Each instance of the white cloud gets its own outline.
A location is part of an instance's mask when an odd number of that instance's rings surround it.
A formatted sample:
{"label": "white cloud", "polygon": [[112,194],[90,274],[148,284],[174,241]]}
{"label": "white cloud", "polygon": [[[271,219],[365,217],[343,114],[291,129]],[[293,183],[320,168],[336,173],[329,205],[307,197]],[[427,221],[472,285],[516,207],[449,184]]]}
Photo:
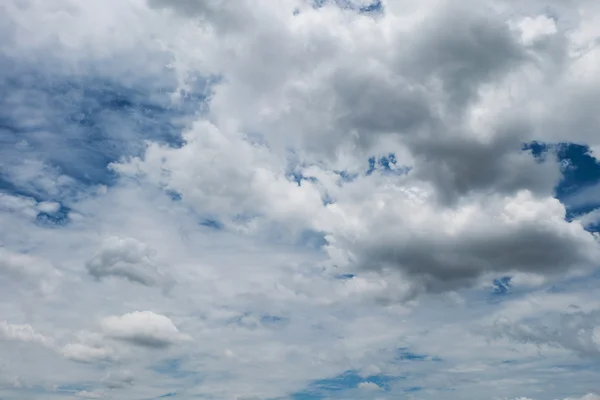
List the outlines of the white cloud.
{"label": "white cloud", "polygon": [[129,342],[135,345],[154,348],[163,348],[178,343],[191,340],[191,337],[178,331],[178,329],[168,317],[149,311],[136,311],[118,316],[112,316],[104,318],[101,324],[103,332],[109,337]]}
{"label": "white cloud", "polygon": [[112,166],[116,171],[133,176],[140,175],[155,184],[180,194],[185,202],[195,209],[201,215],[222,220],[228,227],[246,229],[255,217],[263,217],[283,223],[305,226],[309,219],[315,218],[321,211],[322,205],[321,194],[313,185],[307,184],[300,186],[286,178],[285,164],[266,149],[243,140],[239,132],[228,133],[220,130],[212,124],[203,121],[195,124],[193,128],[184,134],[186,144],[180,148],[175,148],[153,144],[148,147],[143,160],[136,158],[125,164],[116,164]]}
{"label": "white cloud", "polygon": [[[9,90],[1,108],[0,240],[0,337],[14,343],[0,347],[0,369],[0,398],[23,398],[31,388],[57,388],[46,396],[155,398],[174,388],[181,397],[236,398],[282,398],[352,370],[362,377],[358,386],[327,395],[333,399],[373,395],[356,389],[382,389],[370,379],[375,375],[391,377],[377,396],[395,398],[409,387],[421,387],[419,398],[439,398],[441,387],[446,398],[564,398],[598,382],[589,360],[597,355],[600,301],[590,274],[597,267],[598,239],[584,229],[596,220],[594,212],[567,223],[565,206],[553,197],[562,172],[550,154],[544,164],[520,149],[527,141],[572,141],[598,148],[598,4],[590,0],[567,4],[535,0],[511,1],[383,0],[381,13],[358,13],[368,1],[330,1],[320,9],[310,0],[205,1],[109,0],[100,3],[69,0],[9,0],[0,3],[0,71],[14,71],[22,87]],[[43,225],[37,216],[69,209],[69,221],[59,226]],[[485,293],[499,276],[512,276],[510,294]],[[572,197],[568,205],[587,204],[595,193],[590,189]],[[181,126],[181,145],[157,137]],[[153,126],[141,126],[138,113],[148,113]],[[207,220],[218,222],[218,230],[201,225]]]}
{"label": "white cloud", "polygon": [[8,283],[6,293],[15,289],[13,284],[18,283],[28,287],[32,287],[43,295],[49,296],[52,295],[56,288],[60,283],[61,275],[60,271],[56,270],[53,265],[46,260],[26,254],[15,253],[5,248],[0,247],[0,274],[11,279]]}
{"label": "white cloud", "polygon": [[557,29],[555,20],[545,15],[540,15],[533,18],[531,17],[526,17],[520,21],[516,25],[521,32],[521,39],[526,45],[530,45],[542,39],[546,36],[557,34]]}
{"label": "white cloud", "polygon": [[67,344],[62,350],[63,355],[68,359],[79,362],[88,363],[98,361],[109,361],[113,359],[113,352],[110,348],[104,347],[98,347],[77,343],[73,343],[71,344]]}
{"label": "white cloud", "polygon": [[157,284],[162,277],[153,259],[153,251],[145,244],[133,238],[122,238],[113,236],[107,238],[103,241],[100,249],[86,264],[87,269],[92,276],[99,279],[111,276],[124,278],[137,283],[150,286]]}
{"label": "white cloud", "polygon": [[56,213],[60,208],[60,203],[54,202],[44,201],[37,204],[37,209],[42,212],[51,213]]}
{"label": "white cloud", "polygon": [[374,382],[370,382],[364,381],[366,382],[360,382],[358,386],[359,389],[363,390],[372,391],[377,391],[382,389]]}
{"label": "white cloud", "polygon": [[51,346],[51,340],[40,333],[35,331],[31,325],[25,324],[20,325],[10,324],[6,321],[0,321],[0,339],[11,341],[17,341],[29,343],[34,343],[46,346]]}

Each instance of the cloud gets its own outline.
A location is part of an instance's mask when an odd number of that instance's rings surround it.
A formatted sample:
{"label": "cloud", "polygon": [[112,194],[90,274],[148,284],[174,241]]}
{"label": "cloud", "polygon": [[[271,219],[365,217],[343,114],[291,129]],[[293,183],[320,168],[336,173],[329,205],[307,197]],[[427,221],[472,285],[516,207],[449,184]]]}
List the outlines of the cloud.
{"label": "cloud", "polygon": [[[597,277],[598,236],[591,232],[598,210],[573,218],[573,206],[592,208],[596,187],[583,188],[559,161],[560,151],[537,154],[532,140],[559,150],[561,142],[576,142],[598,150],[598,2],[433,0],[223,1],[106,0],[101,4],[69,0],[0,1],[0,160],[0,316],[0,337],[11,343],[0,350],[0,387],[0,398],[90,397],[155,398],[173,393],[185,398],[283,398],[315,394],[332,399],[369,397],[394,398],[413,395],[422,398],[564,399],[583,395],[597,385],[598,311]],[[510,281],[511,288],[500,297],[489,294],[492,283]]]}
{"label": "cloud", "polygon": [[53,265],[46,260],[26,254],[15,253],[5,248],[0,247],[0,274],[8,278],[6,283],[10,283],[7,288],[7,292],[15,289],[14,284],[17,283],[26,287],[33,287],[36,291],[45,296],[49,296],[53,294],[60,282],[61,278],[61,272],[55,269]]}
{"label": "cloud", "polygon": [[109,361],[113,360],[113,351],[109,348],[97,346],[93,346],[77,343],[70,344],[67,344],[62,350],[63,355],[68,359],[79,362],[85,363],[89,363],[97,361]]}
{"label": "cloud", "polygon": [[[592,393],[591,393],[584,395],[585,396],[574,398],[576,397],[570,397],[563,399],[566,400],[596,400],[600,398],[600,396],[596,395]],[[529,398],[523,397],[519,397],[521,398],[515,398],[515,400],[534,400]]]}
{"label": "cloud", "polygon": [[[319,211],[322,206],[321,194],[311,184],[300,186],[289,180],[285,175],[284,165],[266,149],[251,144],[235,133],[230,135],[207,122],[201,122],[194,125],[192,129],[184,134],[186,144],[180,148],[152,145],[148,148],[143,159],[135,158],[126,163],[111,165],[115,170],[127,176],[140,176],[157,185],[180,194],[183,200],[200,214],[221,220],[235,229],[248,223],[252,224],[252,219],[256,217],[270,219],[283,223],[304,226],[306,220]],[[196,157],[199,152],[206,155],[202,157]]]}
{"label": "cloud", "polygon": [[535,17],[525,17],[515,25],[521,32],[521,40],[527,45],[531,45],[547,36],[553,35],[557,33],[557,29],[555,20],[545,15],[539,15]]}
{"label": "cloud", "polygon": [[5,321],[0,321],[0,339],[11,341],[16,341],[28,343],[34,343],[46,346],[51,346],[51,340],[40,333],[35,331],[31,325],[26,324],[20,325],[10,324]]}
{"label": "cloud", "polygon": [[[555,198],[538,199],[529,192],[520,192],[514,196],[490,198],[485,203],[465,205],[443,211],[428,203],[426,192],[415,190],[414,194],[404,190],[390,188],[364,200],[358,207],[351,203],[330,206],[339,214],[337,229],[329,240],[328,251],[332,254],[342,254],[349,264],[363,268],[397,270],[428,290],[445,290],[471,283],[486,272],[502,273],[516,271],[544,274],[564,273],[580,266],[591,265],[598,249],[596,240],[577,223],[569,223],[564,220],[564,208]],[[347,223],[351,218],[355,221],[352,225]]]}
{"label": "cloud", "polygon": [[191,340],[191,336],[181,333],[168,317],[149,311],[137,311],[119,316],[111,316],[103,319],[101,325],[103,331],[108,337],[132,343],[139,346],[153,348],[165,348],[174,344]]}
{"label": "cloud", "polygon": [[[303,48],[292,46],[280,61],[290,67],[280,76],[259,76],[260,87],[242,87],[247,71],[221,66],[230,80],[215,86],[210,113],[216,122],[235,112],[237,123],[226,128],[202,121],[184,135],[187,144],[179,148],[150,145],[143,157],[112,165],[117,172],[149,181],[177,193],[199,213],[225,221],[225,225],[250,232],[275,222],[279,229],[309,229],[325,233],[329,241],[328,249],[335,262],[365,269],[395,268],[413,282],[413,287],[433,291],[446,290],[470,284],[486,273],[527,272],[554,274],[589,265],[598,249],[595,241],[580,225],[563,221],[564,209],[551,195],[560,178],[559,164],[551,160],[541,163],[521,148],[535,130],[530,120],[514,110],[514,101],[503,85],[519,84],[535,59],[521,44],[502,15],[486,7],[459,7],[443,1],[441,7],[426,3],[408,30],[383,31],[385,24],[356,15],[356,25],[343,28],[352,44],[372,63],[347,62],[357,56],[336,45],[337,52],[306,54],[317,64],[311,75],[291,65],[291,59],[302,54]],[[339,189],[322,179],[349,145],[355,152],[347,157],[357,166],[359,158],[388,142],[407,154],[413,166],[407,178],[382,179],[374,185],[360,178]],[[279,143],[283,141],[297,147],[307,166],[303,173],[314,180],[297,185],[283,178],[286,172]],[[249,11],[258,18],[298,19],[297,24],[311,24],[316,12],[307,10],[295,17],[279,14],[292,3],[286,3],[279,8],[263,12]],[[239,12],[186,1],[178,10],[193,18],[198,14]],[[544,216],[553,221],[552,225],[529,219],[524,211],[505,219],[501,215],[520,207],[554,211]],[[236,112],[236,101],[229,94],[248,90],[257,113]],[[388,58],[357,35],[380,39],[394,49]],[[253,145],[241,129],[249,130],[258,125],[268,146]],[[238,57],[242,60],[257,43],[247,38]],[[306,35],[303,30],[283,30],[295,41]],[[405,191],[421,191],[419,201],[406,199]],[[360,189],[373,193],[372,198],[351,197]],[[258,117],[263,100],[268,102],[267,118]],[[320,32],[324,43],[332,44],[331,31]],[[460,229],[451,228],[451,221],[465,217]],[[314,95],[330,104],[307,104]],[[357,230],[347,229],[346,220],[358,221]],[[340,10],[328,9],[330,19],[338,18]],[[392,44],[403,41],[407,44],[401,53]],[[448,233],[438,232],[439,215]],[[295,106],[283,111],[278,105],[290,103]],[[333,198],[333,204],[323,207],[326,198]],[[210,17],[211,23],[220,24],[219,19]],[[282,87],[271,93],[270,85]],[[320,65],[332,66],[320,71]],[[374,196],[381,198],[375,206]]]}
{"label": "cloud", "polygon": [[89,273],[96,278],[100,279],[112,276],[126,279],[133,282],[148,286],[154,286],[161,277],[157,267],[153,260],[153,251],[144,243],[132,238],[110,237],[104,240],[99,251],[86,263],[86,267]]}
{"label": "cloud", "polygon": [[[584,397],[579,398],[579,400],[597,400],[600,399],[600,395],[592,394],[594,393],[589,393],[589,394],[582,396]],[[578,400],[577,398],[567,398],[569,399],[564,399],[567,400]]]}
{"label": "cloud", "polygon": [[381,389],[376,383],[370,382],[360,382],[358,386],[358,388],[362,390],[373,391],[377,391]]}
{"label": "cloud", "polygon": [[39,211],[47,213],[56,213],[60,208],[60,203],[54,202],[50,202],[44,201],[46,202],[42,202],[38,203],[37,208]]}
{"label": "cloud", "polygon": [[583,357],[600,358],[600,339],[598,335],[600,323],[600,314],[597,310],[589,313],[579,312],[564,314],[559,314],[552,318],[534,321],[525,321],[513,322],[509,320],[499,320],[494,327],[494,334],[498,337],[508,337],[514,340],[544,346],[560,347],[574,352]]}
{"label": "cloud", "polygon": [[111,389],[122,389],[133,385],[134,381],[134,377],[132,375],[130,371],[118,371],[110,373],[103,379],[102,383],[106,388]]}

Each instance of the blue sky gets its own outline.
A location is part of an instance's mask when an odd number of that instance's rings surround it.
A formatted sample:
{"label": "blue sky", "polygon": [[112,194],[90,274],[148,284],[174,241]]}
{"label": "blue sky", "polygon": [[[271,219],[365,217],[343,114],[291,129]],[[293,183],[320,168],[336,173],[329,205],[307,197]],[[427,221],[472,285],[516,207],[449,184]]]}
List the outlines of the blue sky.
{"label": "blue sky", "polygon": [[263,0],[221,1],[107,0],[101,4],[70,0],[5,1],[0,7],[0,231],[0,399],[158,399],[163,398],[257,400],[406,399],[600,400],[600,297],[599,293],[600,172],[597,100],[600,96],[596,21],[600,16],[600,6],[589,0],[575,1],[573,7],[537,0],[511,1],[361,1]]}

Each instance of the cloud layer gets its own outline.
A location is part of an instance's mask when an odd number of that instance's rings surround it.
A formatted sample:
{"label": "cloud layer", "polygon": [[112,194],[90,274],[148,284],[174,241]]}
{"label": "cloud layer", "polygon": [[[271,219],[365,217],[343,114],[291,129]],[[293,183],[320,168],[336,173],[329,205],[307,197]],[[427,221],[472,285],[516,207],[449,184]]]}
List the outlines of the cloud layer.
{"label": "cloud layer", "polygon": [[210,1],[108,0],[99,4],[69,0],[7,0],[0,7],[0,267],[0,353],[0,381],[1,399],[202,397],[208,399],[479,398],[555,400],[596,398],[600,342],[600,298],[596,292],[600,256],[597,189],[600,182],[598,119],[600,7],[591,0],[543,1],[353,0]]}

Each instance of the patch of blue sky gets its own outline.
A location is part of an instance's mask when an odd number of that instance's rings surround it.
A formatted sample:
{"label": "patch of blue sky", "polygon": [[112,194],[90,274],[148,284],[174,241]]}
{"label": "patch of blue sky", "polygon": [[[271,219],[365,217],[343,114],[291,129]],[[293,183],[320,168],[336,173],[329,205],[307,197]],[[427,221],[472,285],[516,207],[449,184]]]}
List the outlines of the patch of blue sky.
{"label": "patch of blue sky", "polygon": [[260,317],[260,321],[263,326],[271,326],[271,327],[284,325],[289,322],[289,319],[286,317],[274,315],[263,315]]}
{"label": "patch of blue sky", "polygon": [[409,173],[412,167],[398,165],[398,161],[394,153],[391,153],[386,156],[383,156],[378,158],[373,156],[368,159],[368,163],[369,167],[366,171],[366,175],[371,175],[376,171],[383,174],[404,175]]}
{"label": "patch of blue sky", "polygon": [[70,222],[69,216],[70,208],[65,206],[61,204],[57,211],[40,211],[37,215],[36,219],[38,224],[48,227],[56,227],[65,225]]}
{"label": "patch of blue sky", "polygon": [[240,326],[243,326],[247,328],[255,328],[259,326],[259,325],[268,328],[275,328],[285,326],[289,322],[289,318],[284,316],[273,314],[266,314],[258,315],[251,312],[245,312],[237,316],[228,319],[227,323]]}
{"label": "patch of blue sky", "polygon": [[391,383],[404,379],[403,377],[394,377],[381,374],[364,377],[358,374],[357,371],[349,370],[338,376],[331,378],[314,381],[306,389],[291,395],[289,399],[298,400],[308,400],[323,399],[336,392],[344,391],[358,388],[359,384],[365,382],[370,382],[378,385],[382,390],[389,391]]}
{"label": "patch of blue sky", "polygon": [[[538,142],[533,142],[524,146],[524,150],[530,151],[532,155],[541,162],[546,161],[549,154],[555,155],[561,164],[563,176],[555,189],[556,197],[564,203],[567,209],[567,219],[570,220],[574,218],[600,208],[600,162],[591,153],[588,146],[572,143],[549,144]],[[592,231],[600,231],[600,225],[592,223],[587,228]]]}
{"label": "patch of blue sky", "polygon": [[369,4],[359,7],[359,11],[363,13],[380,13],[384,11],[384,9],[383,4],[381,0],[376,0]]}
{"label": "patch of blue sky", "polygon": [[[559,160],[566,166],[563,170],[563,179],[557,189],[557,196],[562,197],[568,196],[571,193],[579,190],[584,187],[596,184],[600,181],[600,163],[590,152],[589,147],[582,145],[570,143],[562,143],[557,146],[557,153]],[[595,200],[600,204],[600,198]]]}
{"label": "patch of blue sky", "polygon": [[433,357],[428,355],[420,354],[412,352],[407,348],[397,348],[397,354],[396,359],[402,361],[441,361],[441,359],[437,357]]}
{"label": "patch of blue sky", "polygon": [[170,359],[166,359],[150,367],[149,369],[161,375],[164,375],[176,379],[183,379],[197,374],[195,372],[182,369],[183,364],[183,360],[179,358],[172,358]]}
{"label": "patch of blue sky", "polygon": [[313,177],[308,177],[304,176],[301,172],[297,171],[291,171],[287,173],[287,179],[291,181],[296,182],[298,186],[301,186],[304,181],[308,182],[317,183],[318,181],[319,180]]}
{"label": "patch of blue sky", "polygon": [[339,182],[340,184],[344,183],[348,183],[353,181],[360,175],[356,173],[351,173],[347,171],[342,170],[340,171],[334,171],[334,173],[338,175],[340,178]]}
{"label": "patch of blue sky", "polygon": [[321,248],[327,244],[325,237],[325,233],[313,230],[303,230],[298,237],[296,241],[296,245],[303,247],[317,249]]}
{"label": "patch of blue sky", "polygon": [[384,10],[383,4],[381,0],[375,0],[370,3],[362,4],[356,2],[351,0],[313,0],[313,8],[320,8],[330,4],[336,5],[341,8],[345,9],[354,10],[360,13],[382,13]]}
{"label": "patch of blue sky", "polygon": [[202,226],[212,229],[216,230],[220,230],[224,228],[224,226],[222,222],[216,219],[210,218],[205,218],[207,219],[203,219],[198,223]]}
{"label": "patch of blue sky", "polygon": [[493,283],[491,292],[493,296],[504,296],[510,293],[512,286],[511,281],[512,277],[508,276],[504,276],[493,280]]}
{"label": "patch of blue sky", "polygon": [[166,190],[165,193],[169,196],[171,200],[176,201],[181,201],[182,199],[182,195],[176,191],[172,190]]}
{"label": "patch of blue sky", "polygon": [[[36,65],[31,65],[0,57],[0,127],[0,191],[46,199],[52,194],[47,185],[35,183],[48,176],[72,189],[99,184],[109,185],[115,182],[115,175],[107,168],[108,164],[129,156],[141,155],[147,140],[178,146],[182,144],[181,133],[186,125],[184,117],[193,115],[202,110],[210,88],[211,80],[198,81],[193,92],[185,93],[178,102],[173,102],[171,94],[176,84],[174,75],[170,81],[166,70],[160,86],[150,80],[128,82],[90,72],[77,75],[62,74],[54,69],[50,72]],[[71,191],[62,189],[58,192],[63,196]]]}

